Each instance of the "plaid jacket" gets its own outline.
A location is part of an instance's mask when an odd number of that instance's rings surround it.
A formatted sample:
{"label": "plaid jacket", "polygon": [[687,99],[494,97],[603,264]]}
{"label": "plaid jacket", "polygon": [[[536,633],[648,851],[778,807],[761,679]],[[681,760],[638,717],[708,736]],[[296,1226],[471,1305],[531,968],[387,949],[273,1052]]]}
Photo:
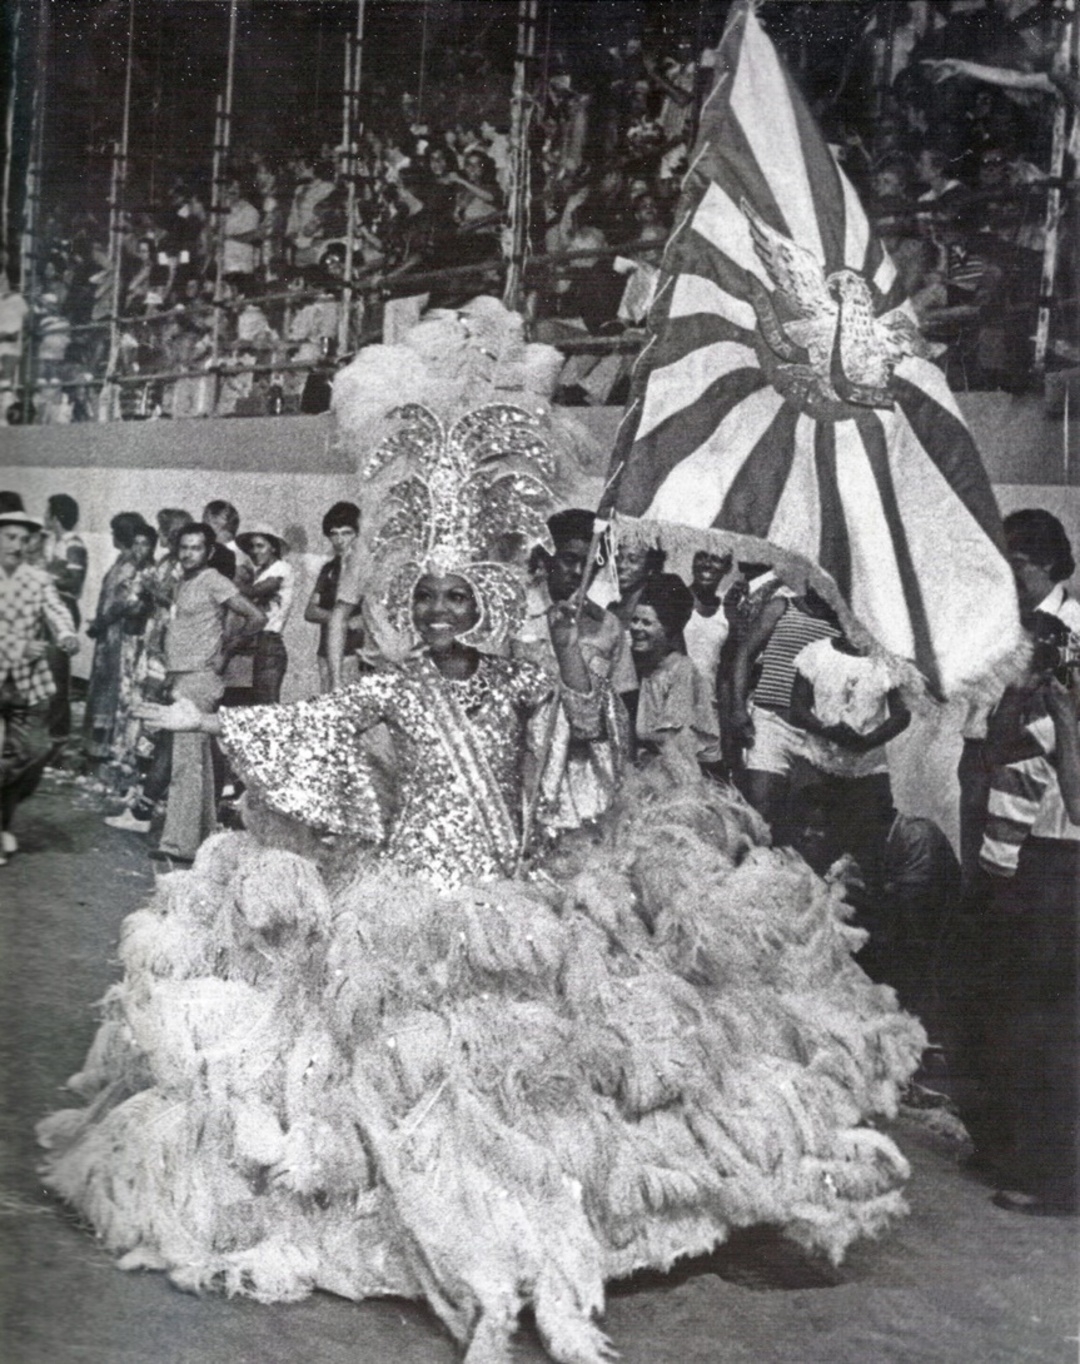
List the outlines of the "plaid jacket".
{"label": "plaid jacket", "polygon": [[29,706],[46,700],[56,691],[48,661],[44,658],[32,661],[25,658],[26,644],[43,637],[43,627],[47,627],[56,640],[76,634],[71,612],[62,601],[54,583],[45,570],[22,563],[9,575],[0,570],[0,683],[10,679],[21,699]]}

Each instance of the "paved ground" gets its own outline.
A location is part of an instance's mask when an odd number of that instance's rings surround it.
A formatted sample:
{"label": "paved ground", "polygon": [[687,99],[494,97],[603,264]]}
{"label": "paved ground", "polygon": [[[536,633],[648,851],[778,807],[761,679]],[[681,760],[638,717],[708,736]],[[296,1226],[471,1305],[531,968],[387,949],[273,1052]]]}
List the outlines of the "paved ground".
{"label": "paved ground", "polygon": [[[395,1300],[356,1305],[322,1294],[300,1304],[273,1307],[179,1294],[158,1274],[120,1274],[85,1230],[42,1192],[34,1177],[33,1121],[63,1101],[57,1086],[80,1065],[94,1027],[91,1007],[117,973],[113,952],[122,917],[145,899],[152,879],[143,838],[104,829],[96,796],[52,780],[19,816],[23,849],[0,873],[0,1300],[0,1358],[7,1364],[398,1364],[452,1364],[457,1353],[432,1316],[419,1306]],[[912,1121],[901,1121],[896,1134],[912,1161],[911,1216],[884,1240],[858,1247],[838,1272],[808,1257],[767,1232],[754,1233],[671,1276],[644,1278],[611,1291],[606,1326],[626,1364],[1074,1364],[1077,1357],[1078,1224],[1071,1220],[1021,1218],[992,1207],[988,1190],[958,1170],[956,1145]],[[541,1364],[545,1356],[526,1329],[518,1352],[522,1364]]]}

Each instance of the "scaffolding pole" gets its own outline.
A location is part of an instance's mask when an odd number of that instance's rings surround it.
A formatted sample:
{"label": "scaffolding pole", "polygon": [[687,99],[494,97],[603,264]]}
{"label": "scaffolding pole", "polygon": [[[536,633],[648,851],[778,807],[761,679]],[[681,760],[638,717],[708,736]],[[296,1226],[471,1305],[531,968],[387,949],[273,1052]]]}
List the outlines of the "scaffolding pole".
{"label": "scaffolding pole", "polygon": [[511,111],[509,213],[509,255],[503,299],[504,306],[514,311],[520,311],[522,282],[529,242],[529,219],[531,196],[529,155],[529,141],[531,118],[531,84],[534,66],[538,0],[519,0],[517,37]]}
{"label": "scaffolding pole", "polygon": [[212,359],[215,364],[220,355],[224,272],[225,218],[228,210],[223,201],[225,185],[228,173],[227,162],[231,147],[231,134],[238,12],[238,0],[230,0],[225,91],[218,96],[213,155],[213,174],[211,208],[215,264],[214,291],[215,305],[212,334]]}
{"label": "scaffolding pole", "polygon": [[[1040,298],[1034,345],[1034,368],[1037,375],[1045,373],[1049,345],[1053,295],[1056,279],[1062,205],[1061,185],[1068,140],[1069,121],[1078,117],[1070,102],[1059,94],[1054,116],[1049,189],[1047,196],[1045,220],[1045,239],[1040,289]],[[1069,74],[1080,55],[1075,0],[1069,0],[1063,24],[1061,39],[1054,60],[1055,71]]]}
{"label": "scaffolding pole", "polygon": [[0,225],[2,260],[3,270],[8,271],[14,262],[11,258],[11,247],[12,227],[11,216],[12,168],[15,126],[15,113],[18,102],[20,47],[23,0],[17,0],[11,10],[10,80],[5,120],[5,145],[7,149],[4,166],[2,196],[2,209],[3,219]]}
{"label": "scaffolding pole", "polygon": [[49,32],[50,19],[49,0],[39,0],[36,45],[32,121],[20,239],[20,287],[24,297],[29,297],[35,285],[36,263],[36,242],[40,205],[44,135],[46,117]]}
{"label": "scaffolding pole", "polygon": [[128,17],[128,33],[125,66],[125,77],[120,140],[114,143],[110,203],[109,250],[109,269],[111,273],[110,328],[109,354],[106,372],[106,384],[102,391],[98,414],[100,421],[107,421],[113,417],[114,379],[119,365],[121,333],[124,219],[128,163],[133,65],[133,45],[135,14],[135,0],[129,0]]}
{"label": "scaffolding pole", "polygon": [[[19,247],[20,290],[30,309],[23,324],[22,341],[15,380],[18,397],[23,408],[21,421],[32,421],[32,394],[34,375],[34,344],[33,309],[37,294],[37,242],[40,207],[44,136],[46,113],[47,69],[50,19],[49,0],[39,0],[32,121]],[[12,84],[17,80],[17,72],[12,68]],[[10,142],[7,160],[10,164]]]}
{"label": "scaffolding pole", "polygon": [[359,114],[359,100],[361,80],[366,8],[366,0],[357,0],[356,28],[354,35],[346,37],[346,83],[344,99],[344,119],[343,138],[345,169],[347,180],[347,204],[345,282],[339,313],[337,343],[338,355],[344,355],[348,352],[353,299],[354,239],[356,228],[358,160],[360,131]]}

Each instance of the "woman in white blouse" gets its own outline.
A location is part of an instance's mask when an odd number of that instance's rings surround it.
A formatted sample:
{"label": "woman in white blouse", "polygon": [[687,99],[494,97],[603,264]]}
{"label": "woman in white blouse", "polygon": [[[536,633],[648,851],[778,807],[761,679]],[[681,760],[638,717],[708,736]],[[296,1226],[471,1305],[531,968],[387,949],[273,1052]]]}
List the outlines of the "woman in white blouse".
{"label": "woman in white blouse", "polygon": [[244,594],[266,613],[266,624],[255,637],[251,697],[251,705],[278,703],[288,661],[282,631],[291,610],[295,588],[295,570],[283,557],[289,547],[274,527],[259,525],[237,536],[236,543],[251,558],[256,570],[255,578]]}

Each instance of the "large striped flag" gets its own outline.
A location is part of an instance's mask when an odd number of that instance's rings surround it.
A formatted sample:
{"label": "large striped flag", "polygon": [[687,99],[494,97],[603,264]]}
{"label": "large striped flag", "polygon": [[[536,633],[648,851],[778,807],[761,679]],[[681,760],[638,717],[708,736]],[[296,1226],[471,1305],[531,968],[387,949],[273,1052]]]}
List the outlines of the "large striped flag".
{"label": "large striped flag", "polygon": [[660,284],[616,447],[603,512],[764,540],[829,574],[845,603],[888,651],[914,661],[934,690],[948,694],[992,669],[1016,643],[1018,628],[1014,583],[1001,549],[999,512],[976,448],[940,369],[931,361],[890,260],[752,9],[744,0],[734,10],[717,55],[717,72],[664,262]]}

